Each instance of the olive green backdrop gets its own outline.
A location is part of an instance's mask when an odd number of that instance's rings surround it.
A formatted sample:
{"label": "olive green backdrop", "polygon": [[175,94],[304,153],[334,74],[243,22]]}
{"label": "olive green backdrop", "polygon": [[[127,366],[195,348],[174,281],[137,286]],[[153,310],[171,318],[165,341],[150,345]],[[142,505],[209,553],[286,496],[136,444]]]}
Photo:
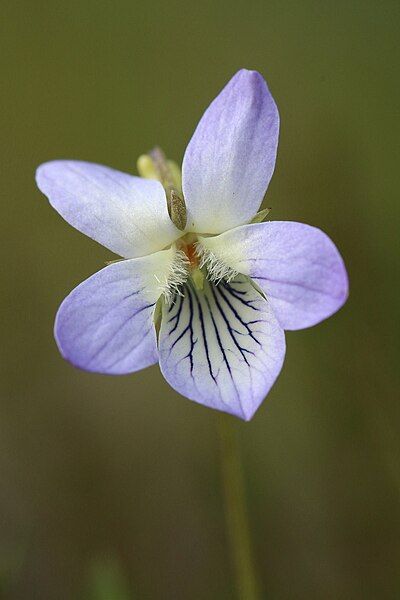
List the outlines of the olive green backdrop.
{"label": "olive green backdrop", "polygon": [[70,227],[53,211],[33,183],[36,165],[53,158],[85,159],[134,172],[137,155],[159,143],[178,162],[204,108],[239,67],[256,68],[266,77],[280,110],[282,125],[277,167],[267,196],[272,218],[303,221],[324,229],[339,246],[348,267],[352,292],[345,309],[316,328],[287,334],[287,359],[279,380],[251,423],[236,422],[242,445],[253,538],[267,599],[394,599],[400,597],[400,413],[398,393],[399,217],[399,3],[388,1],[241,1],[47,1],[2,2],[0,29],[1,308],[0,393],[0,598],[29,600],[106,599],[226,600],[235,598],[226,539],[219,482],[216,413],[185,400],[167,386],[156,366],[131,376],[109,377],[78,372],[59,357],[52,335],[54,315],[61,300],[76,285],[114,256]]}

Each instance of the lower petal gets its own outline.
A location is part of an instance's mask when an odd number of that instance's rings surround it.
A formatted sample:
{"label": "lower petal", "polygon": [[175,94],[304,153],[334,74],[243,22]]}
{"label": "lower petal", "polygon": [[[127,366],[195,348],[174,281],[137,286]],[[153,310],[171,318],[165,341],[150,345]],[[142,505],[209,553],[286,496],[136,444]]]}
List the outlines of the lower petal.
{"label": "lower petal", "polygon": [[267,302],[253,286],[247,277],[239,276],[233,282],[215,285],[205,281],[204,290],[198,291],[191,281],[184,287],[184,296],[177,296],[172,306],[164,305],[159,340],[160,366],[166,379],[174,389],[191,400],[234,415],[246,420],[251,418],[272,386],[282,367],[285,351],[284,334]]}
{"label": "lower petal", "polygon": [[158,359],[155,330],[153,323],[153,316],[155,305],[160,294],[160,285],[171,266],[174,254],[172,250],[166,250],[141,258],[125,260],[109,265],[76,287],[62,303],[57,314],[55,326],[55,337],[62,356],[76,366],[89,371],[111,374],[123,374],[133,372],[156,363]]}

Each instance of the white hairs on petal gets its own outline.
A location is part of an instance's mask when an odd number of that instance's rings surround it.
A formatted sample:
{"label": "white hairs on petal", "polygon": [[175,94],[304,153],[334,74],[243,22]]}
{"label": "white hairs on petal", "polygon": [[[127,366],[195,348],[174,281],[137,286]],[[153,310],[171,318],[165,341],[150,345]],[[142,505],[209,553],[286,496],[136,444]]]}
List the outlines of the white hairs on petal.
{"label": "white hairs on petal", "polygon": [[182,287],[187,281],[189,274],[189,267],[190,263],[186,255],[183,251],[179,250],[175,254],[174,258],[171,264],[168,272],[163,282],[156,276],[155,276],[159,284],[160,293],[164,296],[167,305],[171,305],[176,295],[183,296]]}
{"label": "white hairs on petal", "polygon": [[229,282],[237,276],[238,272],[227,265],[217,256],[198,242],[196,244],[196,253],[200,259],[200,263],[199,267],[201,268],[205,267],[207,271],[207,279],[212,282],[218,285],[219,282],[223,280]]}

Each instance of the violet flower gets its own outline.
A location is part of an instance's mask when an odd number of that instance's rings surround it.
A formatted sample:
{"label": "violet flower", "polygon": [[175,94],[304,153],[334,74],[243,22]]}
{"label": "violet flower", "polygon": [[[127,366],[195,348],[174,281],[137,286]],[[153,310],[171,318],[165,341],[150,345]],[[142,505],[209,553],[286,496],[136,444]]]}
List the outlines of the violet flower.
{"label": "violet flower", "polygon": [[332,241],[319,229],[296,222],[260,222],[265,212],[257,213],[274,170],[278,142],[279,120],[277,108],[264,80],[258,72],[241,70],[230,81],[203,115],[186,150],[183,161],[181,191],[174,167],[159,156],[142,157],[141,171],[154,179],[131,176],[107,167],[85,162],[60,160],[43,164],[37,171],[37,184],[53,206],[70,224],[125,259],[107,266],[76,287],[60,306],[55,322],[55,337],[62,356],[76,366],[89,371],[111,374],[131,373],[159,362],[164,377],[173,388],[193,401],[250,420],[280,373],[285,353],[284,329],[294,330],[312,326],[331,315],[344,304],[348,293],[348,281],[342,258]]}

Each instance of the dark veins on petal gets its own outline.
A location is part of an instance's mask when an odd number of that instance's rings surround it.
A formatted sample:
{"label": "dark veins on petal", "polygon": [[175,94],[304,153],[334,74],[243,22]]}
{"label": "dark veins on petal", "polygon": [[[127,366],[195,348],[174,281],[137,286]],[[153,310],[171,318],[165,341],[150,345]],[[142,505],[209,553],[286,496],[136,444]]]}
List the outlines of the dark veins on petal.
{"label": "dark veins on petal", "polygon": [[[198,290],[190,279],[182,290],[182,296],[176,295],[165,316],[164,327],[164,338],[168,340],[163,342],[164,361],[173,371],[175,377],[191,380],[191,384],[200,396],[207,393],[205,379],[214,387],[214,395],[221,382],[221,378],[230,380],[231,397],[236,395],[236,402],[240,402],[243,391],[242,386],[246,385],[251,395],[254,386],[259,386],[259,380],[267,377],[269,371],[267,350],[269,341],[266,334],[270,319],[265,309],[266,301],[244,276],[239,276],[229,283],[223,282],[216,285],[205,282],[204,290]],[[218,391],[220,402],[228,402]],[[255,375],[258,379],[258,385],[253,380]]]}

